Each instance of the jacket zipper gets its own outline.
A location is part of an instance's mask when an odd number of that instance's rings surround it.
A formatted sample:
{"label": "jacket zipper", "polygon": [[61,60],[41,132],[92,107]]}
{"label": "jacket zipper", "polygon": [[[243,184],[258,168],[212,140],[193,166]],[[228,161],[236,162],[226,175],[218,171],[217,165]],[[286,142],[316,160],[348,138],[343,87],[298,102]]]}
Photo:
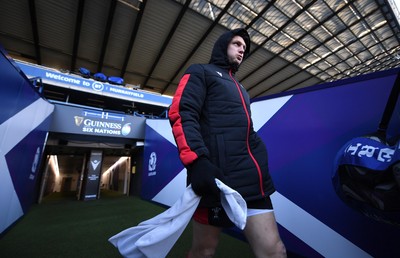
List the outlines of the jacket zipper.
{"label": "jacket zipper", "polygon": [[265,195],[263,188],[263,184],[262,175],[260,167],[258,163],[254,157],[250,149],[249,141],[250,127],[250,116],[246,106],[242,92],[238,83],[234,78],[232,75],[232,71],[230,70],[229,69],[229,74],[231,78],[235,84],[239,93],[243,107],[245,111],[247,119],[247,128],[246,143],[248,152],[255,165],[256,166],[259,178],[259,185],[262,196],[266,196]]}

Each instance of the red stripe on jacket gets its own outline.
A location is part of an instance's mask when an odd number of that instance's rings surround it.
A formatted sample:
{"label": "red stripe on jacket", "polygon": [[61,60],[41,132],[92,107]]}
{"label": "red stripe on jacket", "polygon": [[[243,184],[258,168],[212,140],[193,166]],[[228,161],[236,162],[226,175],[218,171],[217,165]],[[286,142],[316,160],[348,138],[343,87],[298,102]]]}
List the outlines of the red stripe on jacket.
{"label": "red stripe on jacket", "polygon": [[243,94],[238,83],[235,79],[232,74],[232,72],[230,69],[229,74],[231,78],[235,84],[239,94],[247,119],[247,130],[246,141],[247,149],[248,153],[256,167],[258,173],[259,179],[260,192],[261,192],[264,197],[265,195],[263,188],[263,184],[262,175],[261,169],[257,161],[251,151],[251,149],[249,143],[250,128],[251,120],[249,112],[246,106],[245,100],[244,99]]}
{"label": "red stripe on jacket", "polygon": [[172,131],[178,146],[179,154],[180,158],[182,162],[185,166],[193,162],[198,157],[196,153],[192,151],[187,143],[184,132],[182,124],[182,119],[181,119],[179,107],[183,92],[185,88],[190,77],[190,74],[185,74],[181,79],[179,83],[170,108],[169,113],[169,118],[172,123]]}

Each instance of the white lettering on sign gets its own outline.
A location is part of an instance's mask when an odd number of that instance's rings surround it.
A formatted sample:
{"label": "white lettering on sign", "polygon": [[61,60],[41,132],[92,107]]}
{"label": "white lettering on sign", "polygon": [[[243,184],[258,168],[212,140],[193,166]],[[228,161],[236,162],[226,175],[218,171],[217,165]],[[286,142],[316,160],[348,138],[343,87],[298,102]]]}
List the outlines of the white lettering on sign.
{"label": "white lettering on sign", "polygon": [[350,145],[345,151],[345,153],[347,153],[353,156],[373,158],[376,155],[378,161],[383,162],[391,162],[394,155],[395,150],[388,148],[380,148],[368,145],[364,145],[360,143],[358,143],[354,145]]}
{"label": "white lettering on sign", "polygon": [[116,88],[110,88],[109,91],[112,92],[118,93],[122,94],[136,97],[140,98],[144,98],[144,94],[129,90],[120,89]]}
{"label": "white lettering on sign", "polygon": [[63,75],[55,74],[50,72],[46,72],[46,77],[48,78],[57,80],[62,81],[79,85],[81,84],[81,80],[64,76]]}

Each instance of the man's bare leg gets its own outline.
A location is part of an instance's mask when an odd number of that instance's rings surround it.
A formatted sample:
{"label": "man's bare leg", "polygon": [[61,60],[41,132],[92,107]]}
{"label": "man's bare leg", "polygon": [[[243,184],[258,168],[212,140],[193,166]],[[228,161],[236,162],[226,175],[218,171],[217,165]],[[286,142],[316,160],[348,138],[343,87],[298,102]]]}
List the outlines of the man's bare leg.
{"label": "man's bare leg", "polygon": [[244,232],[251,247],[254,253],[257,258],[276,257],[286,257],[286,250],[284,245],[280,238],[274,214],[273,212],[264,213],[248,217],[246,226]]}
{"label": "man's bare leg", "polygon": [[188,254],[188,258],[210,258],[214,256],[219,240],[220,233],[222,229],[214,226],[201,224],[193,220],[193,237],[192,246]]}

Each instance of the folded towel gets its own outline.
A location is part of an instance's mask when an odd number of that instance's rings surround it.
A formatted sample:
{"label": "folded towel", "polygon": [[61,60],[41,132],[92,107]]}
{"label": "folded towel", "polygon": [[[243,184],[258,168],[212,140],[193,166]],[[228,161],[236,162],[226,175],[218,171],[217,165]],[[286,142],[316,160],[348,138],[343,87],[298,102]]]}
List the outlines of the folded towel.
{"label": "folded towel", "polygon": [[[200,201],[200,197],[195,194],[190,184],[186,189],[182,197],[172,206],[162,213],[152,218],[141,223],[137,226],[129,228],[108,239],[119,251],[124,257],[137,258],[147,257],[152,258],[158,258],[166,256],[178,239],[186,227],[190,220]],[[217,179],[216,182],[221,191],[221,202],[228,216],[237,227],[244,229],[246,223],[247,211],[246,203],[239,193],[227,186]]]}
{"label": "folded towel", "polygon": [[223,207],[231,221],[239,228],[243,230],[246,225],[247,213],[247,206],[245,201],[240,194],[236,191],[232,189],[217,179],[216,180],[217,185],[221,191],[221,202]]}

